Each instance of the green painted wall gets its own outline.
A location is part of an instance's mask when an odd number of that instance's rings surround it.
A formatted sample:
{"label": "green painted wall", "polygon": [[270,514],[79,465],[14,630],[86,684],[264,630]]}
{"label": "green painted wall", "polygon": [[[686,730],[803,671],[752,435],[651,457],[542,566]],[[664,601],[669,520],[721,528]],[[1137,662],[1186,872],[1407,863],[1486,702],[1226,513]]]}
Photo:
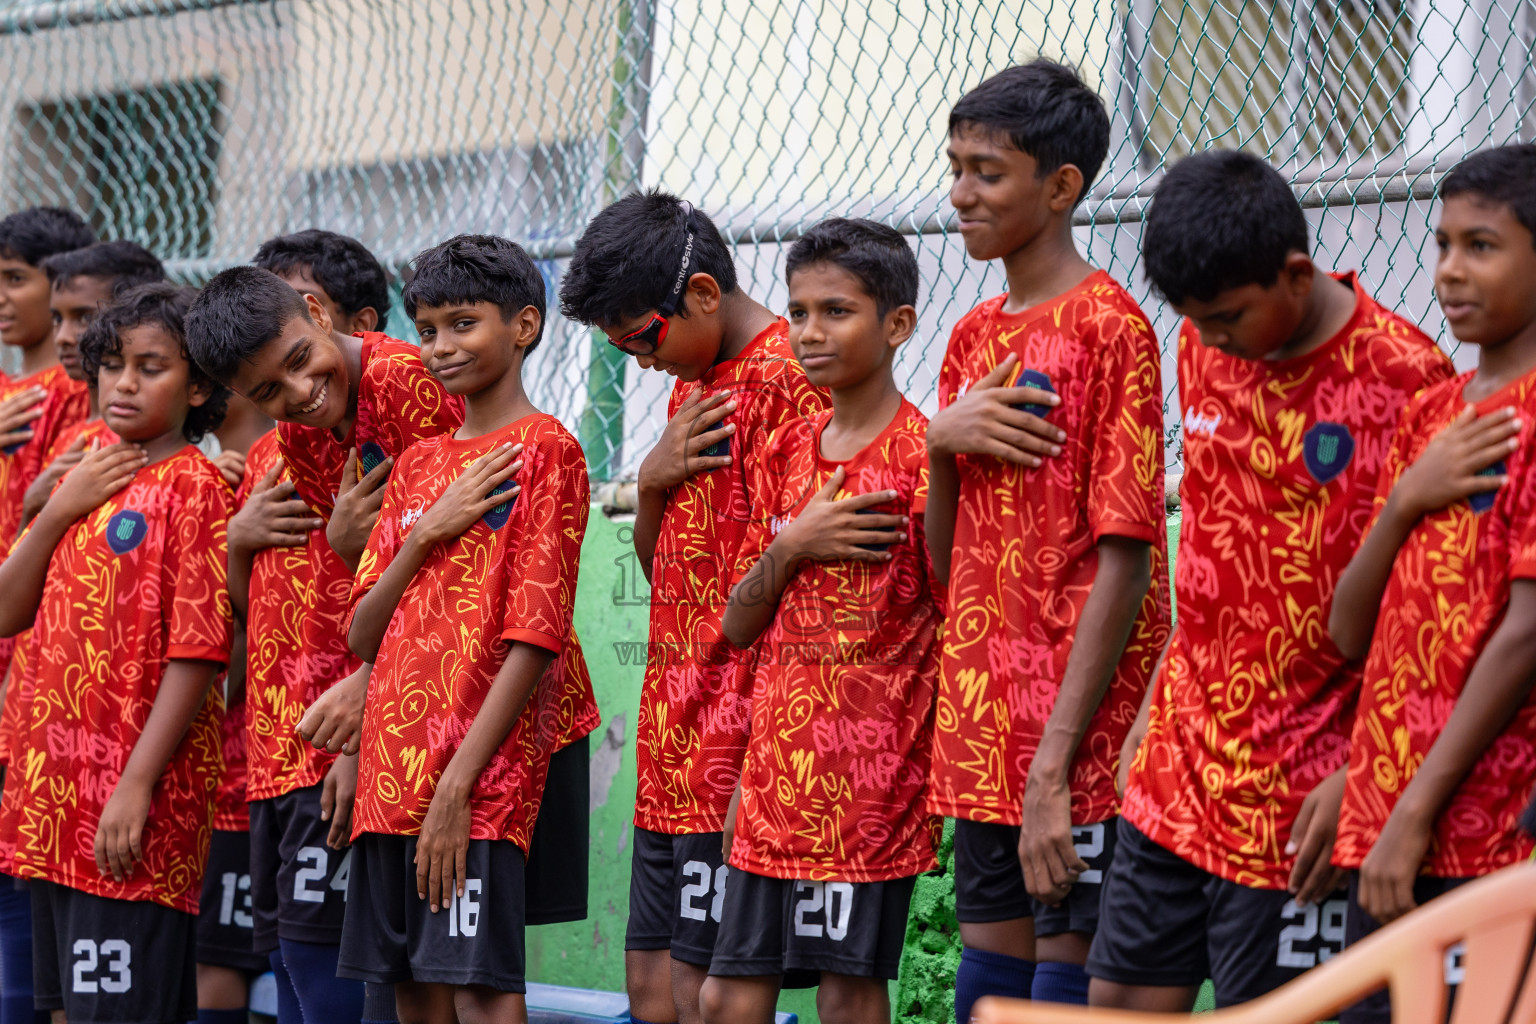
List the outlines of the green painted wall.
{"label": "green painted wall", "polygon": [[[634,729],[643,674],[648,622],[648,589],[633,556],[630,522],[608,519],[594,505],[584,544],[576,610],[576,629],[586,655],[604,724],[592,737],[593,808],[591,825],[589,918],[585,921],[530,929],[527,937],[528,977],[534,981],[623,992],[623,943],[628,910],[631,825],[635,791]],[[944,873],[921,878],[915,887],[900,980],[893,988],[893,1010],[897,1021],[941,1023],[952,1019],[953,976],[959,957],[959,939],[953,911],[951,828],[946,828],[941,855]],[[779,1009],[799,1013],[801,1021],[816,1024],[813,990],[783,994]],[[1178,542],[1178,517],[1169,522],[1170,553]]]}

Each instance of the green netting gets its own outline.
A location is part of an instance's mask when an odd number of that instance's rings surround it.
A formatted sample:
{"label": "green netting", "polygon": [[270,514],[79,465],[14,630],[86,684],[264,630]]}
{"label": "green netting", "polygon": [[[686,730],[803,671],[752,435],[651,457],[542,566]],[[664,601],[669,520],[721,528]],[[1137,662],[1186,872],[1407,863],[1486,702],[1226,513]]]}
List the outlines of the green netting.
{"label": "green netting", "polygon": [[[1535,86],[1531,5],[1480,0],[1026,0],[866,0],[511,0],[13,0],[0,6],[0,108],[10,120],[3,161],[5,208],[46,201],[80,207],[104,234],[144,242],[190,280],[248,258],[265,236],[314,225],[358,235],[397,271],[421,248],[460,230],[497,231],[526,242],[545,260],[552,287],[574,236],[604,202],[638,185],[665,184],[714,212],[736,243],[746,285],[770,304],[782,304],[781,245],[821,216],[855,213],[885,219],[912,234],[926,281],[920,332],[899,363],[908,392],[928,406],[948,323],[1002,282],[995,270],[967,262],[946,205],[943,118],[949,103],[992,71],[1040,53],[1075,63],[1105,98],[1113,116],[1112,155],[1079,216],[1089,257],[1130,283],[1165,337],[1173,324],[1136,273],[1142,205],[1166,161],[1207,146],[1239,146],[1266,155],[1289,175],[1312,214],[1324,262],[1360,269],[1370,289],[1444,336],[1424,265],[1433,184],[1465,152],[1529,135]],[[623,363],[585,331],[557,319],[531,371],[536,399],[581,432],[596,478],[630,476],[660,428],[666,380]],[[1177,465],[1177,424],[1169,422],[1170,465]]]}

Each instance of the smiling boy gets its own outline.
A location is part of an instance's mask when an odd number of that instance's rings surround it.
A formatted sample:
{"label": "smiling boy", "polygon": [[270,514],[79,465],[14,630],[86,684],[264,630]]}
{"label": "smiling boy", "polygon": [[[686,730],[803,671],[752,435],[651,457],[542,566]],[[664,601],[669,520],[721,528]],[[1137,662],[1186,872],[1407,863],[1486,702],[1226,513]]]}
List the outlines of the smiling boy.
{"label": "smiling boy", "polygon": [[[291,987],[307,1015],[338,1024],[362,1015],[362,985],[335,975],[346,893],[335,880],[346,871],[348,854],[331,846],[336,794],[352,792],[355,755],[335,756],[356,743],[368,673],[345,646],[345,621],[352,578],[347,559],[355,560],[377,514],[377,501],[337,499],[338,492],[380,499],[392,460],[417,440],[437,435],[462,423],[462,405],[425,370],[416,346],[375,333],[343,334],[314,290],[303,294],[268,269],[240,266],[218,274],[203,291],[188,317],[188,344],[195,360],[277,422],[277,445],[295,498],[331,527],[316,531],[283,488],[289,530],[304,533],[310,571],[295,575],[288,547],[239,543],[230,551],[232,587],[249,592],[247,630],[258,656],[250,663],[248,681],[248,795],[251,799],[252,873],[257,949],[270,952],[281,983]],[[331,540],[354,546],[338,554]]]}
{"label": "smiling boy", "polygon": [[1009,290],[971,310],[954,328],[940,373],[939,406],[927,433],[931,476],[926,522],[933,564],[948,593],[929,808],[955,819],[956,910],[964,946],[956,984],[956,1019],[965,1020],[979,995],[995,994],[1064,1002],[1085,1002],[1088,981],[1082,966],[1098,923],[1099,883],[1115,851],[1117,755],[1168,629],[1160,352],[1147,318],[1122,286],[1083,259],[1073,239],[1072,218],[1108,152],[1109,122],[1101,99],[1066,66],[1040,60],[995,75],[958,101],[949,119],[950,195],[970,257],[1001,260]]}
{"label": "smiling boy", "polygon": [[405,309],[418,326],[425,363],[448,391],[466,402],[462,428],[415,444],[400,457],[358,571],[349,640],[356,655],[375,664],[363,730],[348,909],[339,965],[343,975],[394,986],[401,1024],[452,1024],[456,1020],[507,1022],[523,1020],[525,867],[551,756],[596,727],[600,719],[572,621],[581,547],[590,505],[587,467],[579,445],[555,418],[534,408],[523,387],[522,366],[544,335],[545,283],[536,265],[517,244],[492,236],[463,235],[422,252],[404,294]]}

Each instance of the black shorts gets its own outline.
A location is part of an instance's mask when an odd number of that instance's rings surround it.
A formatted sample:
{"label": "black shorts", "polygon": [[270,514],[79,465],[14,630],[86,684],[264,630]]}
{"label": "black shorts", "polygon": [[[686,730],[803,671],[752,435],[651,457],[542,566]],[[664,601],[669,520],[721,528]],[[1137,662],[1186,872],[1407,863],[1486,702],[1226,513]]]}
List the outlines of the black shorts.
{"label": "black shorts", "polygon": [[1160,846],[1123,819],[1119,822],[1118,851],[1104,881],[1100,922],[1085,969],[1090,976],[1126,985],[1200,986],[1207,977],[1213,981],[1217,1007],[1230,1006],[1262,996],[1341,951],[1344,942],[1345,901],[1343,891],[1321,904],[1297,905],[1287,891],[1249,888],[1206,872]]}
{"label": "black shorts", "polygon": [[633,831],[634,845],[630,886],[630,903],[625,950],[670,950],[671,958],[701,967],[711,966],[729,869],[724,863],[721,832],[675,835],[653,832],[636,826]]}
{"label": "black shorts", "polygon": [[582,920],[587,918],[590,815],[590,770],[588,738],[582,738],[551,755],[541,806],[531,838],[526,870],[526,924],[539,925]]}
{"label": "black shorts", "polygon": [[509,840],[469,840],[465,895],[454,896],[451,908],[433,913],[417,894],[415,858],[418,837],[365,833],[357,838],[348,885],[349,906],[339,952],[337,975],[377,984],[393,984],[409,981],[459,986],[482,985],[505,992],[525,992],[524,900],[525,892],[524,854]]}
{"label": "black shorts", "polygon": [[[1392,1018],[1390,994],[1384,989],[1366,997],[1340,1013],[1339,1024],[1390,1024]],[[1345,944],[1347,948],[1379,929],[1380,925],[1358,904],[1358,872],[1353,872],[1350,877],[1345,925]],[[1415,903],[1421,905],[1473,880],[1469,878],[1441,878],[1421,876],[1415,882],[1413,892]],[[1457,986],[1463,978],[1464,943],[1458,943],[1447,949],[1444,963],[1445,979],[1450,995],[1446,1017],[1450,1018]]]}
{"label": "black shorts", "polygon": [[325,845],[331,824],[320,817],[321,782],[274,798],[250,802],[250,869],[254,914],[253,944],[256,951],[264,953],[276,949],[280,938],[321,945],[338,945],[346,906],[347,873],[352,857],[351,849],[335,850]]}
{"label": "black shorts", "polygon": [[267,955],[255,953],[253,942],[253,903],[251,891],[249,833],[215,830],[212,835],[196,927],[196,958],[198,963],[256,972],[266,971],[270,967]]}
{"label": "black shorts", "polygon": [[725,893],[717,943],[708,973],[719,976],[772,976],[822,972],[890,980],[896,979],[906,931],[910,900],[915,878],[863,883],[775,879],[734,869]]}
{"label": "black shorts", "polygon": [[35,1007],[42,1011],[63,1010],[70,1024],[176,1024],[197,1019],[195,916],[151,902],[111,899],[36,879],[29,883],[32,906]]}
{"label": "black shorts", "polygon": [[1117,834],[1116,819],[1072,828],[1077,853],[1090,867],[1071,888],[1064,902],[1053,907],[1034,899],[1028,894],[1018,853],[1020,827],[956,819],[954,835],[954,865],[956,916],[961,923],[988,923],[1033,916],[1036,937],[1076,932],[1092,935],[1098,928],[1100,895],[1104,875],[1113,859]]}

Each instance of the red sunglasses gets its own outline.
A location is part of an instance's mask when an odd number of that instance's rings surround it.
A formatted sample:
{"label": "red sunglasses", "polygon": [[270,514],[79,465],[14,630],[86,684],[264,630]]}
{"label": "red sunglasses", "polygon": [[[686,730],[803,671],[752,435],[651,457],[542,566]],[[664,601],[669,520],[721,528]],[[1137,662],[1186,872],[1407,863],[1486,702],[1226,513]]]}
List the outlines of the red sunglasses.
{"label": "red sunglasses", "polygon": [[610,339],[611,343],[625,353],[636,356],[649,356],[657,350],[667,337],[669,325],[667,318],[674,314],[681,303],[690,274],[697,232],[694,222],[692,205],[684,201],[682,205],[686,233],[679,271],[669,294],[644,326],[617,339]]}

